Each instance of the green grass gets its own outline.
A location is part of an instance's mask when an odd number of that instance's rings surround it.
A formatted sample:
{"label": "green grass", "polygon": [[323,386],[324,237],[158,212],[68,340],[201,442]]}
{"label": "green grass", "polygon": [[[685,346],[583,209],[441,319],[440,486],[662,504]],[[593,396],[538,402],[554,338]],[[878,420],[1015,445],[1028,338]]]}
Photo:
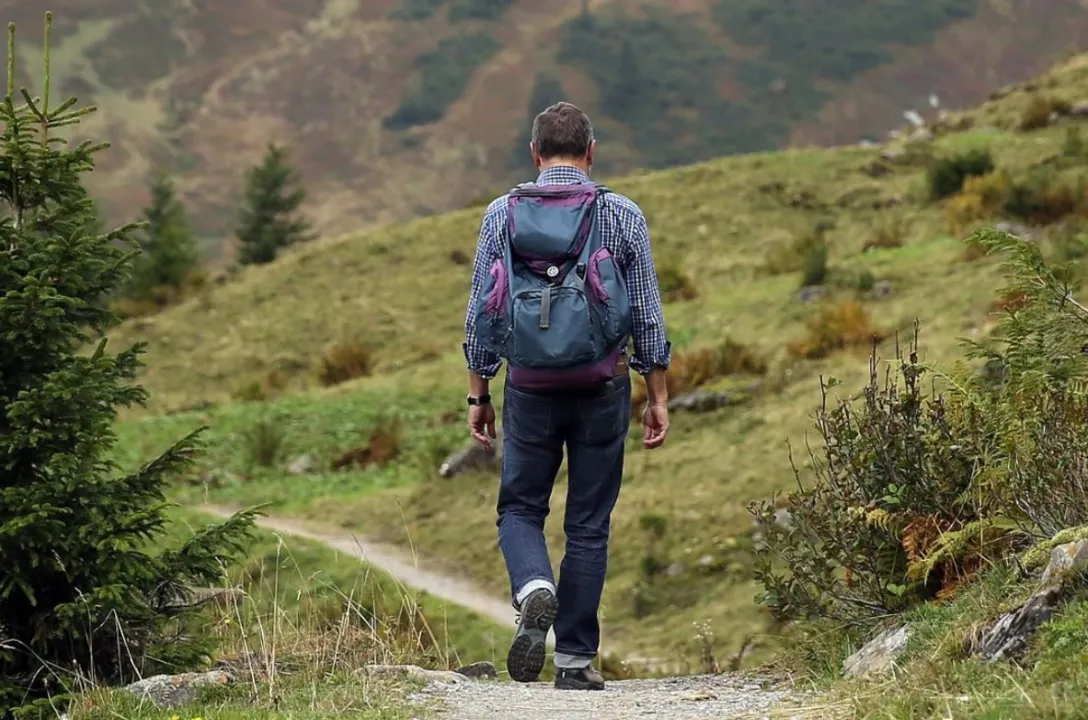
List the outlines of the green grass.
{"label": "green grass", "polygon": [[[277,658],[277,672],[266,675],[242,670],[235,685],[206,692],[193,704],[164,712],[119,691],[95,690],[74,707],[73,720],[168,718],[218,720],[258,718],[262,720],[308,720],[343,715],[350,718],[393,720],[420,716],[420,710],[409,706],[405,698],[411,683],[371,680],[360,672],[365,664],[413,664],[445,670],[481,660],[492,660],[502,669],[507,629],[437,598],[412,591],[356,559],[311,541],[258,530],[248,559],[241,566],[229,569],[223,588],[240,588],[246,594],[242,603],[226,606],[212,605],[203,618],[203,631],[219,639],[219,656],[228,659],[249,653]],[[181,509],[174,511],[163,543],[180,539],[213,520],[203,513]]]}
{"label": "green grass", "polygon": [[[766,267],[769,254],[827,220],[831,301],[854,299],[859,275],[893,283],[892,297],[865,302],[872,326],[906,332],[921,319],[922,360],[944,364],[961,356],[960,338],[982,338],[995,322],[990,307],[1001,281],[993,260],[966,261],[962,239],[949,236],[943,206],[929,202],[924,163],[888,164],[888,173],[874,178],[868,169],[880,161],[877,149],[843,148],[746,155],[668,171],[606,181],[641,204],[649,220],[656,261],[689,275],[697,296],[666,305],[667,324],[679,350],[716,345],[727,338],[748,345],[771,363],[763,391],[751,404],[700,415],[675,415],[670,440],[660,452],[644,452],[633,435],[629,448],[624,489],[614,517],[609,579],[603,604],[604,650],[661,661],[656,666],[698,670],[697,623],[710,623],[714,655],[727,660],[750,635],[757,642],[748,664],[771,657],[783,632],[753,600],[757,590],[747,571],[752,527],[746,504],[794,482],[785,443],[791,441],[803,469],[821,374],[843,381],[835,393],[854,394],[868,377],[867,347],[838,352],[823,360],[797,361],[787,350],[821,308],[796,301],[801,273],[772,274]],[[442,480],[434,473],[441,455],[468,439],[463,427],[464,364],[460,346],[470,268],[451,259],[451,252],[473,253],[482,207],[301,247],[272,265],[244,270],[237,279],[156,317],[126,324],[113,332],[111,344],[150,341],[143,381],[152,393],[151,413],[132,414],[120,429],[122,458],[130,464],[204,421],[211,424],[210,447],[202,462],[211,482],[189,477],[176,491],[180,499],[241,503],[274,500],[275,510],[414,548],[427,562],[448,568],[502,597],[507,583],[495,540],[494,514],[497,480],[493,472]],[[1063,147],[1062,127],[1025,134],[986,129],[940,136],[927,151],[936,156],[986,144],[998,165],[1018,177]],[[386,467],[292,478],[282,468],[295,455],[312,454],[322,469],[339,453],[361,443],[381,419],[400,418],[402,453]],[[326,346],[349,340],[363,342],[375,353],[375,374],[334,388],[317,388],[312,369]],[[249,471],[243,435],[264,417],[283,427],[283,452],[272,467]],[[666,533],[654,554],[674,571],[644,588],[641,569],[651,548],[639,522],[649,513],[665,518]],[[288,379],[285,395],[265,403],[230,403],[235,388],[275,371]],[[563,483],[560,479],[548,533],[556,563],[562,543]],[[902,246],[862,252],[865,243],[894,223]],[[894,357],[893,338],[879,349],[884,361]],[[212,402],[210,410],[163,413]],[[899,203],[888,210],[873,207],[886,200]]]}
{"label": "green grass", "polygon": [[825,693],[819,705],[824,717],[863,720],[950,719],[1018,720],[1032,718],[1084,718],[1083,698],[1088,685],[1088,598],[1082,589],[1035,635],[1021,664],[1002,662],[991,664],[969,656],[964,649],[967,636],[977,624],[993,621],[1025,600],[1035,588],[1015,580],[1010,572],[994,570],[950,603],[923,606],[909,612],[901,619],[912,626],[912,634],[894,677],[865,681],[841,681],[836,676],[846,652],[826,642],[808,658],[825,666],[812,665],[799,671]]}
{"label": "green grass", "polygon": [[253,699],[253,686],[245,683],[199,697],[196,701],[169,709],[161,709],[146,701],[118,692],[93,692],[87,696],[85,706],[73,710],[69,716],[72,720],[325,720],[332,718],[349,718],[353,720],[410,720],[421,716],[420,709],[409,704],[403,697],[416,686],[391,683],[376,683],[349,672],[327,673],[310,669],[281,681],[267,698]]}

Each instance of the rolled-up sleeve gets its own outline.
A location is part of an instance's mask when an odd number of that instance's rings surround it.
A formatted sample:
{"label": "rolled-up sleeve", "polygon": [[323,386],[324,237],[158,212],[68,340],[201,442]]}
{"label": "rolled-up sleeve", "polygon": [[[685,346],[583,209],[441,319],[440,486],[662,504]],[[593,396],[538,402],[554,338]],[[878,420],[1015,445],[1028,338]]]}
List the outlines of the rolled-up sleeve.
{"label": "rolled-up sleeve", "polygon": [[499,202],[495,201],[488,209],[482,221],[476,251],[465,323],[465,340],[463,347],[468,369],[484,379],[493,379],[501,366],[501,357],[481,346],[475,331],[475,314],[478,301],[483,291],[484,284],[493,263],[500,258],[498,230],[501,226],[500,221]]}
{"label": "rolled-up sleeve", "polygon": [[632,322],[632,334],[635,348],[631,360],[631,367],[640,374],[645,375],[655,368],[668,369],[671,359],[671,344],[667,339],[660,292],[651,250],[649,230],[644,215],[636,210],[625,224],[623,230],[626,237],[626,278]]}

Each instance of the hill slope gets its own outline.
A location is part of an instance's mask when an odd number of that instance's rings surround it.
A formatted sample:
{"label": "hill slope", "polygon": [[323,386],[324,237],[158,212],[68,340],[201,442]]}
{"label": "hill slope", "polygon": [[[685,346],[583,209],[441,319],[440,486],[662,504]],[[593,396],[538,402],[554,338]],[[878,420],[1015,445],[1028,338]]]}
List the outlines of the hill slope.
{"label": "hill slope", "polygon": [[[215,243],[229,235],[243,169],[256,162],[269,139],[288,144],[312,191],[310,210],[326,233],[456,209],[488,188],[501,187],[529,169],[524,150],[530,113],[562,95],[587,107],[598,121],[606,174],[684,164],[731,153],[770,150],[788,143],[852,142],[866,134],[881,134],[900,122],[902,110],[925,105],[931,91],[955,108],[975,104],[990,88],[1029,76],[1088,38],[1088,11],[1081,0],[985,0],[801,2],[794,0],[406,0],[239,0],[230,4],[184,1],[111,0],[92,3],[59,0],[51,5],[57,16],[54,89],[102,106],[87,132],[115,143],[92,188],[111,220],[128,220],[145,195],[144,180],[154,164],[179,172],[198,230]],[[4,16],[28,28],[39,27],[41,10],[31,2],[0,0]]]}
{"label": "hill slope", "polygon": [[[755,603],[747,569],[754,531],[745,504],[793,481],[785,440],[802,449],[819,396],[817,376],[840,379],[842,394],[854,394],[868,377],[867,336],[884,329],[883,359],[894,358],[893,330],[909,333],[916,318],[922,321],[922,357],[944,363],[959,356],[958,337],[982,337],[991,325],[999,278],[993,260],[973,258],[949,227],[950,204],[929,199],[925,168],[936,158],[984,147],[1015,181],[1030,177],[1066,178],[1082,195],[1085,164],[1082,117],[1027,132],[1010,129],[1041,102],[1075,104],[1088,101],[1088,55],[1081,54],[1042,78],[947,123],[962,130],[896,147],[804,150],[740,156],[617,180],[609,185],[638,201],[648,216],[661,275],[688,288],[665,306],[669,333],[688,370],[702,362],[699,351],[732,340],[766,361],[768,370],[746,403],[701,414],[677,413],[668,445],[646,454],[632,437],[625,490],[617,514],[604,621],[609,652],[614,648],[700,667],[709,650],[719,661],[740,650],[748,633],[767,649],[776,627]],[[429,560],[466,573],[501,598],[507,588],[494,540],[495,479],[491,471],[441,481],[434,472],[441,458],[464,443],[461,331],[471,255],[482,208],[319,242],[156,316],[127,324],[113,333],[113,343],[150,340],[146,383],[159,410],[190,410],[129,421],[121,427],[122,462],[130,464],[186,429],[208,422],[210,447],[200,474],[179,487],[178,498],[229,503],[272,500],[283,511],[411,546]],[[374,375],[328,389],[316,389],[311,372],[328,344],[361,342],[375,355]],[[826,305],[800,300],[801,266],[792,245],[830,221]],[[804,360],[795,342],[852,337],[862,346]],[[289,392],[269,402],[228,402],[239,387],[257,381]],[[1061,250],[1085,230],[1084,219],[1032,230],[1051,236],[1047,246]],[[310,455],[305,477],[286,470],[287,462]],[[339,472],[341,456],[366,460]],[[551,541],[560,548],[561,524],[553,523]],[[553,515],[562,515],[563,499],[557,496]],[[706,621],[711,633],[692,627]]]}

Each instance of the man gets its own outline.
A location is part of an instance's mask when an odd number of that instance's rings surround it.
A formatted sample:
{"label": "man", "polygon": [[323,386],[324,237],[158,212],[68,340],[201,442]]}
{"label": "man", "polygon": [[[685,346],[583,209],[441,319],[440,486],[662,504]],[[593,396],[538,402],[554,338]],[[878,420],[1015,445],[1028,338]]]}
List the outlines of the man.
{"label": "man", "polygon": [[[534,118],[530,151],[540,176],[492,202],[484,216],[479,237],[466,322],[465,353],[469,370],[469,423],[472,436],[487,448],[496,437],[496,416],[488,386],[505,358],[508,364],[503,407],[503,455],[498,510],[499,543],[510,577],[513,602],[521,617],[507,658],[510,677],[518,682],[534,682],[543,668],[547,633],[555,625],[556,688],[603,690],[604,680],[591,665],[599,650],[598,610],[605,578],[610,521],[622,480],[625,441],[631,418],[631,391],[626,342],[633,335],[635,350],[629,364],[646,379],[648,402],[642,417],[644,448],[662,446],[669,430],[665,377],[670,355],[646,221],[639,207],[628,198],[592,184],[589,175],[597,149],[588,115],[569,103],[557,103]],[[556,586],[543,532],[554,483],[566,446],[569,481],[564,527],[567,545]],[[561,365],[566,352],[571,369]]]}

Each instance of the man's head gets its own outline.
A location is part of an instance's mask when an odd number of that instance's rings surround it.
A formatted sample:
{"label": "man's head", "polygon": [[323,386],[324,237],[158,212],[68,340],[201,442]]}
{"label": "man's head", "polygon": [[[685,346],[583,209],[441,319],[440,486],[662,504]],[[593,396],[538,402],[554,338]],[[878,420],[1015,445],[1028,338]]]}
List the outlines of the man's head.
{"label": "man's head", "polygon": [[585,112],[570,103],[559,102],[540,113],[534,120],[530,148],[534,163],[540,169],[558,165],[572,165],[581,169],[588,173],[593,163],[596,143],[593,137],[593,130],[591,122]]}

